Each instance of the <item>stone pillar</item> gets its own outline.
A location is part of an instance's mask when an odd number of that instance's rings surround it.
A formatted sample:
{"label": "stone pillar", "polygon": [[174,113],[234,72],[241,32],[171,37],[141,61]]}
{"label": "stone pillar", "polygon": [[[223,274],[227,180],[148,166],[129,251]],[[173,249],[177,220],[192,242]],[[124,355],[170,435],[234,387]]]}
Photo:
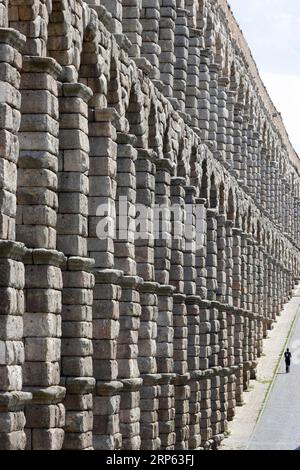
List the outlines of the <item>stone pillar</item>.
{"label": "stone pillar", "polygon": [[22,57],[19,51],[22,47],[25,41],[24,37],[15,31],[7,29],[0,28],[0,42],[1,46],[0,59],[0,93],[0,144],[1,148],[0,159],[0,206],[1,210],[0,219],[0,238],[4,240],[15,240],[16,199],[17,181],[17,167],[19,144],[17,134],[19,129],[20,117],[21,95],[19,91],[20,81],[20,70],[22,66]]}
{"label": "stone pillar", "polygon": [[6,0],[1,0],[0,7],[0,28],[8,28],[8,1]]}
{"label": "stone pillar", "polygon": [[217,218],[217,281],[218,285],[216,298],[218,302],[224,303],[226,302],[227,286],[226,260],[226,249],[227,245],[226,234],[226,219],[225,215],[218,215]]}
{"label": "stone pillar", "polygon": [[271,163],[270,159],[271,157],[270,152],[269,148],[266,157],[266,177],[265,181],[266,187],[266,207],[267,211],[270,215],[270,219],[272,217],[271,206]]}
{"label": "stone pillar", "polygon": [[264,286],[264,266],[263,262],[264,262],[263,254],[261,245],[259,243],[258,248],[258,277],[259,281],[258,288],[258,311],[260,315],[261,319],[261,325],[260,323],[262,338],[263,340],[264,334],[264,320],[263,322],[264,314],[263,306]]}
{"label": "stone pillar", "polygon": [[134,147],[135,137],[129,134],[117,133],[118,146],[117,157],[117,185],[116,200],[117,204],[116,208],[117,222],[117,238],[114,242],[115,260],[115,268],[123,270],[125,274],[132,275],[136,275],[135,242],[135,228],[134,223],[135,219],[136,191],[136,172],[135,163],[137,159],[137,151]]}
{"label": "stone pillar", "polygon": [[122,1],[120,0],[101,0],[101,4],[111,13],[112,17],[111,21],[110,22],[110,32],[116,34],[122,34]]}
{"label": "stone pillar", "polygon": [[120,281],[122,277],[122,271],[105,269],[101,270],[94,270],[95,282],[93,308],[93,367],[96,386],[93,401],[93,445],[95,450],[119,450],[122,445],[122,436],[120,430],[119,420],[120,404],[120,392],[124,386],[118,379],[117,344],[120,327],[119,316],[119,302],[121,295]]}
{"label": "stone pillar", "polygon": [[219,68],[217,64],[212,64],[212,62],[209,66],[210,80],[209,86],[210,100],[210,109],[209,128],[209,132],[208,139],[214,152],[218,151],[217,150],[217,141],[218,119],[218,72]]}
{"label": "stone pillar", "polygon": [[[230,220],[226,220],[225,224],[226,230],[226,302],[227,306],[226,317],[226,333],[224,332],[227,336],[227,367],[229,368],[230,372],[228,376],[224,376],[224,383],[226,380],[226,391],[224,388],[224,401],[226,404],[226,420],[232,420],[235,414],[236,400],[235,402],[236,379],[235,375],[232,373],[235,362],[235,351],[234,347],[235,337],[235,319],[233,303],[233,271],[234,267],[233,256],[233,222]],[[224,432],[226,429],[226,421],[224,423]],[[221,382],[223,379],[221,376]],[[222,328],[222,321],[221,326]]]}
{"label": "stone pillar", "polygon": [[253,180],[251,184],[251,193],[253,197],[255,195],[256,200],[258,197],[258,189],[259,167],[258,161],[259,157],[259,135],[257,131],[256,133],[255,126],[253,126],[252,137],[252,170]]}
{"label": "stone pillar", "polygon": [[158,384],[161,377],[157,372],[157,365],[156,360],[157,350],[156,346],[157,336],[158,304],[157,291],[158,285],[153,282],[145,282],[140,288],[140,294],[141,312],[138,344],[139,352],[138,361],[139,371],[143,380],[143,385],[141,389],[140,403],[141,415],[140,431],[142,443],[140,447],[144,450],[159,450],[161,443],[159,437],[159,423],[158,419],[159,397],[160,388]]}
{"label": "stone pillar", "polygon": [[220,430],[221,412],[220,392],[221,382],[219,374],[221,370],[219,363],[220,355],[224,355],[224,349],[221,354],[221,346],[223,346],[221,339],[221,325],[223,318],[223,311],[222,306],[218,302],[212,301],[210,311],[210,338],[209,343],[210,347],[209,366],[212,372],[210,380],[211,386],[211,412],[210,419],[213,439],[215,445],[219,439]]}
{"label": "stone pillar", "polygon": [[262,141],[259,132],[256,133],[257,139],[257,145],[256,172],[256,198],[257,204],[261,205],[261,171],[262,173],[261,165],[261,161]]}
{"label": "stone pillar", "polygon": [[266,201],[267,181],[267,161],[266,159],[267,157],[265,148],[262,148],[261,152],[260,167],[260,203],[263,209],[266,209]]}
{"label": "stone pillar", "polygon": [[60,385],[61,333],[62,289],[63,285],[60,266],[65,262],[64,256],[59,252],[45,248],[36,248],[28,251],[24,260],[25,264],[25,270],[26,308],[24,317],[25,358],[24,371],[24,390],[32,393],[33,398],[31,403],[26,408],[26,423],[27,449],[36,450],[61,450],[64,441],[65,409],[62,403],[65,396],[65,387]]}
{"label": "stone pillar", "polygon": [[207,209],[207,256],[206,261],[207,275],[207,284],[208,300],[216,300],[217,291],[218,287],[217,278],[217,271],[218,261],[217,257],[218,253],[217,240],[217,209]]}
{"label": "stone pillar", "polygon": [[[137,450],[141,447],[140,424],[140,391],[143,381],[140,377],[140,373],[138,365],[138,358],[139,352],[138,339],[140,324],[141,309],[139,287],[144,281],[136,275],[135,242],[135,226],[136,182],[136,170],[134,162],[137,158],[137,151],[133,146],[135,142],[135,136],[118,133],[117,188],[117,196],[119,204],[117,216],[123,215],[122,220],[126,220],[127,226],[123,226],[123,222],[118,216],[118,238],[115,242],[115,266],[123,270],[126,275],[122,279],[122,292],[120,300],[120,330],[117,347],[117,355],[119,371],[118,377],[124,385],[121,393],[120,416],[120,428],[122,436],[122,449],[131,450]],[[126,213],[124,218],[124,208]]]}
{"label": "stone pillar", "polygon": [[197,235],[196,230],[197,218],[197,209],[195,206],[195,196],[198,190],[193,186],[185,186],[185,193],[186,212],[185,229],[184,269],[184,293],[186,294],[187,320],[188,333],[187,358],[188,370],[190,374],[190,380],[189,384],[190,390],[189,413],[189,438],[188,449],[197,449],[201,446],[200,423],[200,401],[201,397],[200,392],[199,378],[201,377],[200,366],[200,309],[199,307],[200,297],[195,295],[196,291],[196,280],[197,276],[196,263]]}
{"label": "stone pillar", "polygon": [[170,279],[170,284],[173,285],[178,293],[183,293],[184,289],[184,259],[183,255],[185,243],[184,242],[184,215],[185,193],[185,178],[173,177],[171,180],[171,203],[174,208],[176,206],[174,217],[174,221],[172,224],[172,245],[171,256]]}
{"label": "stone pillar", "polygon": [[[174,329],[173,322],[173,294],[175,287],[169,285],[170,278],[171,256],[172,241],[171,234],[171,223],[165,220],[165,225],[162,229],[164,236],[159,232],[155,237],[155,278],[160,284],[158,291],[157,346],[157,368],[158,372],[161,376],[160,383],[159,408],[158,412],[159,424],[159,435],[161,443],[161,449],[170,450],[174,450],[176,441],[175,426],[175,389],[173,380],[175,376],[173,372],[174,365],[173,350]],[[155,204],[165,207],[165,212],[170,206],[170,198],[171,176],[175,170],[169,159],[158,159],[156,163],[155,194]]]}
{"label": "stone pillar", "polygon": [[253,197],[255,194],[254,187],[253,189],[254,181],[254,167],[253,158],[254,160],[253,153],[253,126],[252,122],[248,122],[247,135],[247,156],[244,164],[248,168],[244,168],[245,180],[247,191]]}
{"label": "stone pillar", "polygon": [[248,310],[248,301],[247,303],[248,297],[248,250],[247,233],[243,232],[241,232],[241,296],[240,307],[244,310]]}
{"label": "stone pillar", "polygon": [[[224,367],[220,372],[220,422],[219,435],[219,439],[223,439],[225,433],[228,429],[228,411],[229,407],[228,402],[229,399],[228,396],[232,389],[231,384],[231,377],[232,379],[231,369]],[[226,330],[227,333],[227,327]]]}
{"label": "stone pillar", "polygon": [[283,187],[283,183],[281,179],[281,172],[279,168],[278,174],[279,178],[278,179],[278,197],[279,201],[278,206],[278,217],[279,219],[278,224],[281,229],[283,226],[283,220],[282,216],[283,212],[283,191],[282,193]]}
{"label": "stone pillar", "polygon": [[[142,204],[142,209],[147,208],[147,213],[144,218],[142,214],[138,214],[135,242],[135,255],[137,266],[137,274],[142,277],[145,281],[153,281],[155,277],[154,262],[154,230],[153,207],[155,203],[155,179],[156,169],[154,161],[155,154],[150,150],[138,149],[138,157],[135,163],[136,171],[136,189],[137,187],[136,197],[137,209],[139,204]],[[131,165],[135,164],[132,162],[127,162]]]}
{"label": "stone pillar", "polygon": [[271,274],[270,257],[268,251],[267,252],[268,249],[264,251],[264,263],[265,267],[264,274],[264,287],[265,285],[264,294],[264,307],[266,322],[266,335],[268,329],[269,331],[272,327],[272,322],[270,304],[270,284]]}
{"label": "stone pillar", "polygon": [[196,245],[197,241],[196,226],[197,221],[196,218],[198,216],[195,204],[195,196],[198,190],[193,186],[185,186],[184,190],[185,192],[185,210],[184,233],[184,248],[183,253],[184,275],[184,294],[194,296],[196,293],[196,281],[197,277],[196,262]]}
{"label": "stone pillar", "polygon": [[241,230],[234,227],[232,231],[233,235],[233,250],[232,248],[233,262],[233,303],[235,307],[240,307],[241,305],[242,286],[241,263],[241,258],[242,254],[241,249]]}
{"label": "stone pillar", "polygon": [[[299,199],[298,195],[296,196],[295,197],[295,210],[294,214],[295,220],[295,224],[297,228],[298,227],[299,215]],[[276,167],[276,171],[275,182],[276,186],[275,192],[277,201],[276,208],[276,216],[278,216],[278,205],[277,207],[278,201],[278,192],[277,173],[277,169]],[[299,245],[299,230],[296,228],[296,230],[294,235],[296,244]],[[277,217],[276,220],[277,222]],[[297,267],[297,262],[296,265]]]}
{"label": "stone pillar", "polygon": [[[89,175],[89,229],[88,248],[89,256],[95,260],[95,269],[110,269],[114,268],[114,243],[115,229],[114,225],[116,190],[117,153],[116,132],[113,121],[116,115],[115,109],[111,108],[103,109],[95,108],[92,113],[92,118],[89,123],[90,164]],[[105,217],[104,222],[100,219],[100,217]],[[85,174],[80,177],[84,179]]]}
{"label": "stone pillar", "polygon": [[240,178],[241,165],[242,161],[241,153],[242,143],[242,135],[243,113],[243,104],[237,101],[235,104],[234,109],[234,148],[233,163],[233,167],[235,171],[235,177]]}
{"label": "stone pillar", "polygon": [[[21,109],[22,115],[20,133],[20,159],[19,163],[20,171],[18,219],[18,237],[24,241],[29,247],[33,247],[55,249],[56,245],[57,177],[58,161],[58,95],[56,79],[61,70],[58,64],[52,59],[26,56],[23,61],[23,67],[21,84],[22,94],[22,105]],[[33,193],[36,197],[37,203],[32,203]]]}
{"label": "stone pillar", "polygon": [[280,263],[280,259],[277,258],[275,262],[275,292],[276,300],[275,305],[276,311],[276,315],[281,315],[281,303],[282,299],[281,295],[280,276],[280,270],[281,268]]}
{"label": "stone pillar", "polygon": [[176,448],[181,449],[186,449],[188,445],[189,431],[189,418],[188,401],[190,393],[188,382],[189,377],[187,373],[188,369],[187,364],[187,316],[184,291],[184,250],[185,246],[184,241],[184,224],[183,213],[185,198],[185,178],[175,177],[171,179],[171,204],[177,206],[176,214],[174,214],[174,221],[172,225],[172,249],[170,275],[170,284],[176,288],[176,293],[173,297],[174,301],[173,313],[174,331],[174,372],[177,374],[175,384],[175,400],[176,415],[175,419],[176,441]]}
{"label": "stone pillar", "polygon": [[[276,181],[276,174],[277,162],[275,161],[271,161],[270,164],[270,214],[271,220],[275,222],[276,224],[277,213],[276,206],[277,202]],[[291,216],[294,217],[294,214]]]}
{"label": "stone pillar", "polygon": [[241,237],[241,230],[237,228],[233,228],[233,261],[234,265],[233,272],[233,302],[235,307],[234,336],[234,348],[235,364],[238,368],[236,372],[236,393],[235,397],[237,406],[243,403],[243,343],[244,317],[240,309],[241,305],[242,287],[242,275],[241,266],[242,262]]}
{"label": "stone pillar", "polygon": [[200,84],[199,76],[200,72],[200,47],[202,43],[201,35],[199,30],[189,30],[190,35],[189,38],[188,56],[187,67],[187,78],[185,98],[185,112],[189,114],[192,120],[191,123],[193,127],[198,127],[199,115],[198,102],[200,94],[199,86]]}
{"label": "stone pillar", "polygon": [[261,287],[260,292],[260,309],[261,313],[263,316],[263,337],[266,338],[267,336],[268,324],[267,320],[266,301],[265,303],[267,285],[266,287],[267,275],[268,267],[266,261],[266,256],[265,251],[262,245],[261,244],[260,251],[260,283]]}
{"label": "stone pillar", "polygon": [[242,134],[241,157],[241,163],[240,180],[243,187],[243,188],[247,190],[247,174],[249,170],[248,169],[248,161],[251,162],[251,155],[249,154],[248,139],[248,130],[249,114],[248,116],[247,111],[246,108],[243,116],[242,127]]}
{"label": "stone pillar", "polygon": [[59,204],[57,230],[58,234],[57,247],[64,253],[69,256],[73,256],[86,257],[87,253],[88,219],[88,202],[89,184],[88,180],[89,164],[88,114],[88,110],[87,101],[91,98],[92,94],[91,90],[84,85],[80,84],[62,84],[61,93],[59,100],[60,124],[59,141],[60,154],[59,163],[59,183],[58,187],[59,197]]}
{"label": "stone pillar", "polygon": [[248,299],[249,321],[249,350],[250,372],[250,378],[254,378],[256,374],[255,370],[257,365],[256,360],[255,348],[257,323],[256,320],[256,314],[254,306],[255,290],[255,269],[254,246],[254,241],[251,235],[247,238],[248,250],[248,289]]}
{"label": "stone pillar", "polygon": [[140,288],[141,314],[139,334],[139,354],[138,361],[140,373],[143,379],[143,385],[141,389],[141,429],[142,449],[156,450],[160,448],[158,413],[160,387],[159,386],[161,376],[157,372],[156,356],[157,352],[157,335],[158,303],[157,292],[158,284],[154,282],[154,246],[153,207],[155,200],[155,173],[154,154],[151,150],[138,149],[138,158],[136,162],[137,211],[140,203],[148,209],[144,220],[139,213],[139,226],[136,230],[141,233],[140,238],[135,240],[135,251],[137,266],[137,273],[146,281]]}
{"label": "stone pillar", "polygon": [[269,299],[268,299],[270,314],[270,318],[272,321],[276,321],[276,317],[274,297],[274,260],[272,255],[272,251],[270,249],[269,258]]}
{"label": "stone pillar", "polygon": [[234,107],[236,96],[236,92],[231,90],[227,91],[227,102],[228,116],[226,128],[226,161],[229,169],[233,170],[234,139]]}
{"label": "stone pillar", "polygon": [[51,6],[47,3],[42,3],[40,4],[38,0],[22,0],[21,2],[18,0],[11,0],[8,5],[8,11],[9,27],[19,31],[26,36],[26,42],[23,48],[23,53],[27,55],[40,56],[46,56],[47,52],[47,21],[50,11]]}
{"label": "stone pillar", "polygon": [[173,96],[174,72],[174,66],[176,59],[174,52],[175,38],[176,3],[176,0],[160,0],[160,9],[159,32],[159,38],[158,45],[160,46],[161,50],[159,58],[160,79],[163,83],[162,91],[165,97],[172,98]]}
{"label": "stone pillar", "polygon": [[211,414],[211,408],[212,404],[211,399],[211,385],[210,372],[208,369],[209,365],[210,347],[210,334],[211,330],[210,317],[210,302],[206,301],[201,301],[200,304],[200,367],[203,372],[203,375],[199,383],[200,387],[201,400],[200,403],[201,416],[200,421],[201,446],[205,448],[208,444],[208,442],[212,437]]}
{"label": "stone pillar", "polygon": [[174,372],[176,373],[175,386],[175,411],[176,409],[175,422],[176,442],[175,449],[188,450],[189,432],[189,408],[190,388],[188,384],[189,378],[187,360],[187,337],[188,333],[187,322],[187,313],[185,301],[185,295],[176,293],[173,297],[174,301],[173,311],[174,333]]}
{"label": "stone pillar", "polygon": [[227,136],[227,122],[229,115],[227,108],[227,95],[226,88],[229,82],[228,77],[220,77],[218,83],[218,123],[216,139],[217,141],[217,151],[218,158],[223,164],[227,164],[226,158]]}
{"label": "stone pillar", "polygon": [[[272,279],[273,302],[273,316],[275,321],[277,320],[277,316],[280,314],[280,310],[278,310],[279,303],[278,298],[277,281],[277,261],[275,257],[275,252],[273,252],[272,257],[273,272]],[[293,288],[293,279],[291,280],[292,290]],[[291,273],[292,278],[294,277]]]}
{"label": "stone pillar", "polygon": [[226,220],[225,224],[226,230],[226,247],[225,251],[226,257],[226,299],[225,303],[231,306],[233,305],[233,270],[234,266],[233,259],[233,222],[230,220]]}
{"label": "stone pillar", "polygon": [[59,186],[59,208],[57,228],[57,247],[68,256],[68,260],[63,269],[63,294],[62,299],[63,305],[62,318],[63,322],[62,357],[62,381],[68,390],[65,402],[66,412],[66,419],[64,449],[80,449],[93,448],[92,435],[93,422],[92,407],[92,391],[95,384],[92,365],[92,311],[94,278],[90,271],[93,265],[93,260],[87,258],[88,214],[88,189],[87,175],[89,167],[88,114],[87,102],[92,94],[88,88],[81,84],[63,84],[59,101],[60,109],[60,135]]}
{"label": "stone pillar", "polygon": [[123,32],[128,38],[132,44],[128,52],[130,57],[140,57],[140,50],[142,43],[142,35],[143,29],[140,21],[140,17],[142,6],[142,0],[122,0],[122,24]]}
{"label": "stone pillar", "polygon": [[[25,271],[22,260],[25,253],[25,246],[15,241],[16,197],[17,179],[18,143],[17,133],[19,129],[21,95],[18,90],[20,81],[20,72],[22,61],[19,51],[23,46],[25,38],[15,31],[0,28],[0,207],[1,211],[0,220],[0,345],[0,450],[24,450],[26,444],[24,407],[32,398],[31,393],[22,392],[22,366],[24,362],[23,328],[24,300]],[[0,26],[6,26],[5,5],[0,5]]]}
{"label": "stone pillar", "polygon": [[141,20],[142,30],[142,38],[141,55],[149,61],[153,67],[153,68],[149,76],[153,79],[160,79],[159,61],[159,57],[161,49],[158,43],[159,41],[159,33],[160,11],[160,0],[155,0],[150,2],[147,0],[142,0]]}
{"label": "stone pillar", "polygon": [[23,287],[24,289],[24,266],[22,260],[24,254],[25,248],[23,244],[7,240],[0,240],[0,268],[1,272],[0,281],[0,294],[1,298],[0,309],[0,431],[0,450],[24,450],[26,443],[26,437],[24,431],[25,422],[24,411],[24,405],[30,401],[32,397],[31,393],[22,392],[22,365],[24,361],[23,328],[24,300]]}
{"label": "stone pillar", "polygon": [[196,207],[196,266],[197,270],[196,287],[196,294],[200,296],[203,299],[207,299],[207,271],[206,267],[207,251],[207,220],[206,199],[199,198],[195,199]]}
{"label": "stone pillar", "polygon": [[259,266],[259,246],[257,241],[253,240],[253,271],[254,285],[253,306],[253,310],[255,321],[254,319],[255,325],[255,336],[254,355],[254,359],[261,357],[262,349],[262,328],[261,313],[259,309],[259,288],[260,276],[259,271],[260,267]]}
{"label": "stone pillar", "polygon": [[[165,222],[164,231],[164,236],[156,236],[154,241],[155,245],[155,280],[163,285],[169,285],[170,276],[171,256],[172,239],[171,238],[171,223],[166,221]],[[168,159],[161,159],[156,161],[155,193],[155,204],[165,207],[165,210],[170,207],[170,197],[171,175],[173,174],[174,168]]]}
{"label": "stone pillar", "polygon": [[219,318],[219,313],[218,308],[213,308],[213,306],[210,310],[210,323],[211,327],[210,332],[210,350],[209,363],[209,367],[214,367],[218,366],[218,357],[220,349],[219,341],[219,337],[220,325],[218,318]]}
{"label": "stone pillar", "polygon": [[198,103],[199,117],[199,128],[201,131],[201,137],[202,141],[206,141],[209,139],[210,119],[210,107],[211,109],[210,100],[210,79],[209,62],[210,64],[209,55],[209,51],[205,49],[201,49],[200,58],[200,71],[199,78],[200,82],[199,85],[200,91]]}
{"label": "stone pillar", "polygon": [[[241,259],[242,261],[241,266],[242,288],[241,303],[241,307],[242,311],[249,311],[248,310],[248,246],[248,242],[247,233],[243,232],[241,234]],[[250,325],[250,319],[248,313],[242,312],[243,316],[244,323],[243,334],[243,366],[244,386],[244,390],[247,390],[249,386],[250,374],[249,349]]]}
{"label": "stone pillar", "polygon": [[120,300],[120,332],[118,338],[117,349],[118,371],[118,378],[122,383],[120,411],[120,431],[122,435],[122,449],[127,450],[137,450],[141,447],[140,424],[140,390],[143,383],[138,366],[138,338],[140,326],[141,307],[140,303],[139,286],[142,282],[142,279],[136,276],[124,276],[121,281],[122,292]]}
{"label": "stone pillar", "polygon": [[93,266],[93,262],[87,258],[77,257],[69,257],[67,264],[64,267],[63,275],[64,287],[63,291],[62,330],[63,335],[62,342],[62,373],[63,377],[61,383],[65,385],[67,393],[64,403],[66,410],[65,436],[63,449],[93,449],[93,439],[92,435],[93,423],[93,405],[92,394],[95,384],[95,380],[93,376],[92,353],[92,310],[94,277],[90,272]]}
{"label": "stone pillar", "polygon": [[176,11],[177,14],[175,24],[175,47],[174,51],[176,59],[174,66],[174,83],[173,96],[176,100],[177,98],[178,108],[179,111],[184,112],[185,110],[186,91],[187,83],[187,64],[189,52],[189,30],[187,26],[187,10],[177,8]]}
{"label": "stone pillar", "polygon": [[227,314],[227,326],[228,348],[228,365],[230,368],[231,373],[228,377],[227,396],[227,420],[232,421],[235,415],[236,401],[236,375],[232,372],[234,372],[235,362],[235,325],[236,317],[233,309],[229,309],[231,310]]}
{"label": "stone pillar", "polygon": [[220,403],[215,404],[214,407],[216,411],[215,415],[216,429],[216,435],[220,435],[224,433],[227,427],[228,394],[228,377],[229,373],[228,364],[228,320],[227,322],[228,311],[227,306],[220,304],[218,307],[218,320],[219,324],[218,341],[219,350],[218,355],[218,365],[219,369],[218,373],[220,381],[219,390],[219,399]]}
{"label": "stone pillar", "polygon": [[173,382],[175,375],[173,372],[174,367],[173,350],[173,340],[174,336],[173,317],[173,294],[175,287],[168,285],[160,285],[158,289],[158,308],[157,331],[157,368],[158,372],[161,376],[160,383],[159,408],[158,412],[159,424],[159,434],[162,450],[174,450],[176,441],[175,426],[175,388]]}
{"label": "stone pillar", "polygon": [[191,379],[189,384],[190,388],[190,394],[189,411],[190,415],[189,428],[189,449],[198,449],[201,445],[200,423],[201,415],[201,407],[200,403],[201,401],[200,384],[199,382],[202,376],[200,369],[200,309],[199,304],[201,300],[199,296],[188,295],[186,299],[187,311],[188,341],[188,358],[187,356],[188,368]]}
{"label": "stone pillar", "polygon": [[214,441],[214,445],[217,446],[220,442],[222,425],[221,424],[222,415],[221,410],[221,396],[220,392],[221,388],[221,378],[220,376],[221,368],[217,367],[214,371],[214,373],[211,378],[211,416],[210,421],[211,419],[212,436]]}
{"label": "stone pillar", "polygon": [[89,128],[90,161],[89,178],[89,229],[88,248],[90,257],[95,260],[95,281],[93,305],[93,368],[96,385],[93,401],[93,445],[95,450],[119,450],[122,445],[122,439],[119,422],[120,402],[120,392],[123,386],[118,379],[117,346],[119,331],[119,302],[121,295],[120,281],[122,277],[122,272],[114,269],[114,244],[116,232],[115,221],[117,154],[116,131],[113,122],[116,116],[115,108],[99,109],[101,108],[90,109]]}
{"label": "stone pillar", "polygon": [[285,298],[285,294],[284,277],[284,267],[282,263],[281,266],[281,273],[280,271],[281,285],[282,297],[281,301],[283,305],[284,304]]}
{"label": "stone pillar", "polygon": [[26,257],[26,311],[24,319],[25,353],[24,376],[24,388],[33,394],[33,402],[26,408],[27,449],[61,449],[64,437],[64,407],[61,402],[65,394],[65,388],[60,386],[61,331],[62,289],[62,279],[60,267],[66,258],[56,250],[57,190],[58,148],[58,95],[56,79],[61,69],[52,58],[24,57],[21,83],[22,95],[22,116],[20,132],[20,147],[17,231],[18,239],[31,248]]}
{"label": "stone pillar", "polygon": [[284,185],[284,231],[288,234],[289,221],[288,204],[288,190],[289,192],[288,186],[288,182],[286,178],[283,179]]}

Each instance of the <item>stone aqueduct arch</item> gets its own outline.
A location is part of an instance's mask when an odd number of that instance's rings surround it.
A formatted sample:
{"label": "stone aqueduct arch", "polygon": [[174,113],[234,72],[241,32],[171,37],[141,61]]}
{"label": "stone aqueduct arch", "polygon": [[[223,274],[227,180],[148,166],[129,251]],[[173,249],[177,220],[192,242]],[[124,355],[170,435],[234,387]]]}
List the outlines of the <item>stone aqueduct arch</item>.
{"label": "stone aqueduct arch", "polygon": [[[299,276],[299,163],[273,106],[262,87],[254,63],[224,0],[170,1],[172,26],[147,25],[146,9],[155,18],[165,16],[162,2],[139,2],[63,0],[0,1],[0,78],[7,92],[0,113],[1,134],[0,237],[0,313],[3,324],[13,326],[1,329],[0,385],[0,449],[75,449],[160,449],[210,448],[218,444],[248,385],[262,351],[262,342]],[[133,221],[135,203],[146,200],[151,212],[152,202],[196,202],[201,218],[199,229],[202,246],[190,255],[185,246],[173,241],[139,243],[97,239],[97,207],[103,203],[115,204],[117,194],[127,195]],[[174,42],[185,64],[179,74],[186,82],[175,77],[180,67],[172,49]],[[1,117],[12,111],[16,113],[10,123]],[[182,103],[181,87],[185,87],[186,103]],[[122,35],[122,2],[124,14],[124,31]]]}

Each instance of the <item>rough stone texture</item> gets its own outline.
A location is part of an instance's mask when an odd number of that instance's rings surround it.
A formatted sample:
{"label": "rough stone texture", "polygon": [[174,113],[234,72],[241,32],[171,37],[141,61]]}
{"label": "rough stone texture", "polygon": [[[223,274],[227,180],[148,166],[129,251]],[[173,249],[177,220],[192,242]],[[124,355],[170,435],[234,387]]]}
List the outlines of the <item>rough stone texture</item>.
{"label": "rough stone texture", "polygon": [[[225,0],[6,0],[0,2],[0,449],[150,449],[210,449],[218,446],[256,371],[257,362],[262,353],[262,344],[299,277],[300,162],[287,137],[281,118],[264,88],[247,45]],[[127,198],[129,237],[119,227],[104,240],[99,239],[99,205],[106,204],[119,215],[119,198]],[[193,230],[189,231],[182,213],[176,216],[176,224],[165,222],[164,237],[157,237],[154,205],[192,205],[188,216]],[[148,210],[136,229],[134,225],[141,204]],[[135,230],[143,231],[144,237],[134,238]]]}

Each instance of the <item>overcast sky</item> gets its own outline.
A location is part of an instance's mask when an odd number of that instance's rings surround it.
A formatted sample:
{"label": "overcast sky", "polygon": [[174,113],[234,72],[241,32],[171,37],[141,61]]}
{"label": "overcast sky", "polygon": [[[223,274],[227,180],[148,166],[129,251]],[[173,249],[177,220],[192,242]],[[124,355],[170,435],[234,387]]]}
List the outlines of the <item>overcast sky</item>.
{"label": "overcast sky", "polygon": [[291,141],[300,156],[300,35],[300,0],[228,0],[234,14],[246,38],[259,69],[262,78],[277,109],[281,112],[284,121]]}

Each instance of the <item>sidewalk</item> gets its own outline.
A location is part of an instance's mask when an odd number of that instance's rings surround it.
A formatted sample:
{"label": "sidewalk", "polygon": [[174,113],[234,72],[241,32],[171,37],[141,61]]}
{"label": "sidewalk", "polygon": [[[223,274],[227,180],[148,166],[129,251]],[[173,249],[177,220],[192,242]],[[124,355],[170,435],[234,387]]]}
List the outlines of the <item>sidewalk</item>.
{"label": "sidewalk", "polygon": [[221,450],[246,450],[252,441],[251,449],[255,449],[255,442],[258,442],[259,436],[254,435],[258,421],[260,422],[261,414],[269,400],[268,400],[273,388],[272,383],[285,347],[287,339],[294,328],[298,315],[300,303],[300,287],[298,286],[291,301],[286,305],[281,315],[274,326],[274,329],[268,334],[268,338],[264,342],[264,355],[259,360],[257,372],[257,381],[251,381],[250,392],[244,392],[244,398],[245,406],[237,408],[236,416],[233,421],[229,423],[228,436],[222,443]]}

